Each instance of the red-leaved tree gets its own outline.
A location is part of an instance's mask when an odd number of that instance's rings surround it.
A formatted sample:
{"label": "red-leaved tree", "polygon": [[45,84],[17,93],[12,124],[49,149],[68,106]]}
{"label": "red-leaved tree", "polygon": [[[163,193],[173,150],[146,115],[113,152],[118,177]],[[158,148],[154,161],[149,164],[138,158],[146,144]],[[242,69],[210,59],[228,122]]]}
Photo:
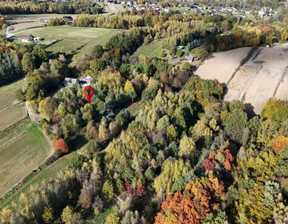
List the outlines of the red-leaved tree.
{"label": "red-leaved tree", "polygon": [[59,150],[62,152],[60,153],[65,153],[69,152],[68,146],[66,142],[63,138],[55,137],[53,142],[53,146],[55,150]]}
{"label": "red-leaved tree", "polygon": [[183,195],[179,192],[172,194],[168,195],[166,199],[161,206],[162,210],[159,212],[155,218],[155,224],[195,224],[203,222],[207,217],[211,211],[216,212],[216,213],[220,211],[221,197],[224,196],[224,186],[222,182],[219,182],[218,178],[211,175],[208,177],[195,178],[197,179],[186,185]]}

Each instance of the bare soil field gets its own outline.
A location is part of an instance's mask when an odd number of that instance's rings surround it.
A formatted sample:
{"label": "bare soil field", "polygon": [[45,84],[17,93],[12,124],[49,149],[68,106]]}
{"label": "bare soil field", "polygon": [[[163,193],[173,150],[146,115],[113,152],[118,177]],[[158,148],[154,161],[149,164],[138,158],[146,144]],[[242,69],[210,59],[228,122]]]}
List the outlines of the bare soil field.
{"label": "bare soil field", "polygon": [[[227,101],[231,101],[235,99],[242,101],[244,103],[251,104],[254,108],[255,113],[259,114],[269,99],[273,97],[284,100],[288,100],[288,60],[287,62],[288,54],[288,44],[273,46],[272,48],[261,47],[255,50],[249,60],[236,71],[237,67],[231,65],[231,69],[228,73],[226,63],[229,63],[237,51],[242,52],[242,48],[231,51],[216,53],[214,58],[208,60],[210,67],[210,72],[207,67],[207,63],[204,62],[196,72],[200,77],[208,79],[217,79],[221,82],[225,82],[228,89],[227,93],[224,98]],[[238,59],[240,63],[239,52],[238,54]],[[206,68],[200,68],[206,65]],[[226,54],[226,58],[222,56]],[[231,74],[235,73],[231,78]],[[218,54],[222,54],[219,57]],[[223,69],[220,67],[223,65]]]}
{"label": "bare soil field", "polygon": [[42,26],[44,26],[44,23],[40,22],[27,22],[23,23],[20,23],[10,26],[9,30],[15,32],[22,31],[20,30],[26,29]]}
{"label": "bare soil field", "polygon": [[235,71],[240,65],[241,60],[245,58],[251,49],[250,47],[245,47],[247,48],[241,48],[212,54],[209,59],[206,59],[202,65],[201,64],[196,73],[197,76],[198,74],[201,78],[206,79],[216,79],[220,82],[223,83],[227,83],[231,78]]}

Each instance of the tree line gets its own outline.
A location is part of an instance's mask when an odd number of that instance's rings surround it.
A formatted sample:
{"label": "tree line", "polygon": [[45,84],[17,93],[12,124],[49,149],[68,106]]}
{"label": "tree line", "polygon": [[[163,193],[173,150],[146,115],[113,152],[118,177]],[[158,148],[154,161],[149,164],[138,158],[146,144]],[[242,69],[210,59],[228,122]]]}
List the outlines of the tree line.
{"label": "tree line", "polygon": [[0,14],[39,14],[45,13],[68,14],[79,14],[83,13],[90,14],[97,14],[103,12],[103,8],[99,5],[95,3],[88,1],[75,1],[55,2],[49,1],[45,2],[41,1],[37,2],[33,1],[7,1],[0,1]]}

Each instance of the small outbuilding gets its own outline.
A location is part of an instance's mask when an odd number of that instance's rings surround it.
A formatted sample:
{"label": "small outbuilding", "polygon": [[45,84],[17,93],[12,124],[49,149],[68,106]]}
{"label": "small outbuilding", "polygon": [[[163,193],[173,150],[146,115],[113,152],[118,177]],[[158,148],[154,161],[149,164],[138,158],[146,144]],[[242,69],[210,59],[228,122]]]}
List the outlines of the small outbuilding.
{"label": "small outbuilding", "polygon": [[65,78],[64,83],[64,85],[65,87],[70,86],[74,84],[78,84],[79,83],[77,79],[73,78]]}

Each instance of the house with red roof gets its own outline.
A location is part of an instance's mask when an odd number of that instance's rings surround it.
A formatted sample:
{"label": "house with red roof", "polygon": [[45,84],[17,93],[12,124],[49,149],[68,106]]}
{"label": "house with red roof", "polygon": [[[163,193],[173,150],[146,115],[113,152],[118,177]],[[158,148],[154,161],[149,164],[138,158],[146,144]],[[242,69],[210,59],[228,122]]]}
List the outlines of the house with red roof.
{"label": "house with red roof", "polygon": [[20,37],[20,41],[23,42],[29,42],[34,41],[34,36],[32,35],[23,35]]}
{"label": "house with red roof", "polygon": [[84,87],[86,86],[90,86],[92,81],[95,79],[89,75],[85,76],[87,77],[80,77],[78,80],[80,84]]}

